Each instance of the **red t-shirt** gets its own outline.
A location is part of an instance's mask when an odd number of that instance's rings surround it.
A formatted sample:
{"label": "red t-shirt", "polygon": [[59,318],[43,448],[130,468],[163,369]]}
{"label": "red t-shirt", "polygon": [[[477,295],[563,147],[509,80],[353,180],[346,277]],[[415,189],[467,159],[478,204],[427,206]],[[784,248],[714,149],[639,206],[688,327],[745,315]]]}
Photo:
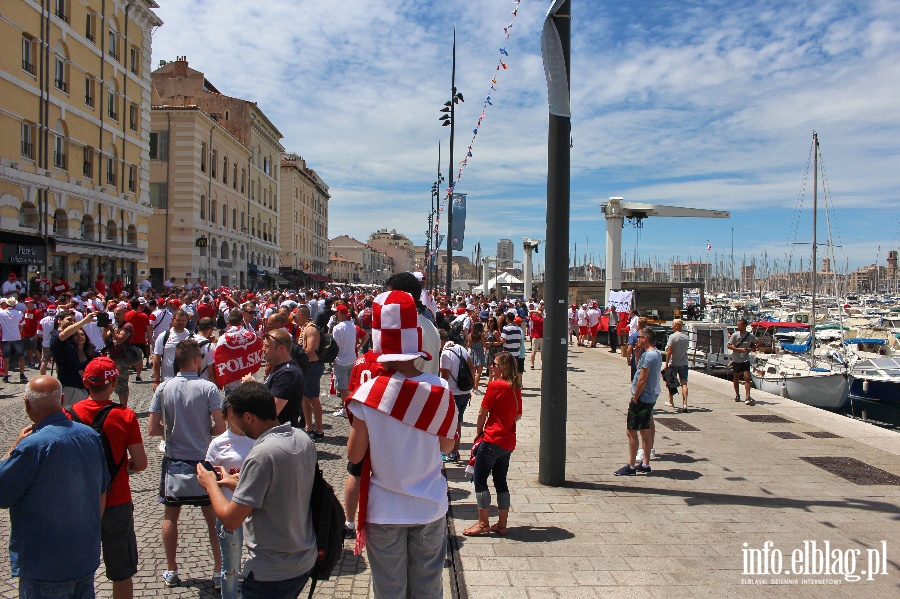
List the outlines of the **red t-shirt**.
{"label": "red t-shirt", "polygon": [[217,315],[216,310],[212,305],[205,303],[199,303],[196,309],[198,320],[207,317],[215,319]]}
{"label": "red t-shirt", "polygon": [[[140,428],[135,412],[129,408],[116,408],[111,411],[104,422],[104,432],[110,444],[113,455],[120,461],[125,454],[128,446],[142,443]],[[111,482],[106,500],[106,506],[112,506],[126,504],[132,501],[126,461],[119,470],[116,476]],[[89,424],[100,410],[111,401],[101,403],[88,398],[77,403],[71,408],[85,424]]]}
{"label": "red t-shirt", "polygon": [[541,315],[537,314],[532,314],[530,318],[532,322],[532,328],[530,337],[533,339],[543,338],[543,327],[544,319]]}
{"label": "red t-shirt", "polygon": [[131,310],[125,314],[125,322],[131,324],[134,329],[133,337],[130,343],[139,345],[146,343],[146,331],[150,321],[150,317],[142,311]]}
{"label": "red t-shirt", "polygon": [[24,314],[24,318],[22,322],[24,330],[23,333],[23,337],[32,337],[36,335],[39,322],[44,316],[40,310],[34,309],[32,310],[26,310]]}
{"label": "red t-shirt", "polygon": [[485,424],[483,440],[510,451],[514,450],[516,445],[516,417],[522,413],[522,402],[521,391],[511,386],[507,381],[495,380],[489,383],[482,401],[482,408],[487,409],[489,413]]}
{"label": "red t-shirt", "polygon": [[95,288],[100,295],[104,297],[106,296],[107,289],[107,285],[103,282],[98,280],[94,283]]}
{"label": "red t-shirt", "polygon": [[51,284],[51,290],[55,296],[57,296],[62,293],[68,292],[71,288],[67,282],[61,280],[58,284]]}
{"label": "red t-shirt", "polygon": [[118,298],[124,290],[124,283],[119,281],[113,281],[109,287],[112,297]]}

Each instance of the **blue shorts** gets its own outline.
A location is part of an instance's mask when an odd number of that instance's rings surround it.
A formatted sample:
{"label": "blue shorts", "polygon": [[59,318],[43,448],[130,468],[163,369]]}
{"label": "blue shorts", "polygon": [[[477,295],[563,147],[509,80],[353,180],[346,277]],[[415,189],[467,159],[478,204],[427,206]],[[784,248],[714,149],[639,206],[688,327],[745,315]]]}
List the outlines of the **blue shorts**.
{"label": "blue shorts", "polygon": [[688,380],[689,365],[685,365],[681,366],[672,366],[677,374],[679,379],[681,383],[686,383]]}
{"label": "blue shorts", "polygon": [[325,365],[320,361],[310,363],[307,370],[304,374],[303,381],[303,396],[307,398],[317,398],[320,396],[321,378],[324,372]]}

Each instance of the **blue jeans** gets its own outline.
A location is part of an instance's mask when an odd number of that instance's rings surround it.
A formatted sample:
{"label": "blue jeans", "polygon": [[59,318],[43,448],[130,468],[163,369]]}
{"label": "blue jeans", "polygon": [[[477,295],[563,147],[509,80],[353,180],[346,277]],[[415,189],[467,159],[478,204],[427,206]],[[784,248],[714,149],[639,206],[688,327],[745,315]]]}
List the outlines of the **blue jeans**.
{"label": "blue jeans", "polygon": [[20,599],[94,599],[95,595],[94,586],[94,574],[79,580],[67,582],[41,582],[23,578],[19,578],[19,593]]}
{"label": "blue jeans", "polygon": [[474,479],[477,507],[481,509],[488,508],[491,502],[491,497],[487,482],[489,474],[493,479],[495,488],[497,492],[498,506],[499,510],[508,510],[510,506],[510,497],[507,478],[512,450],[504,449],[494,444],[482,441],[478,449],[474,467]]}
{"label": "blue jeans", "polygon": [[216,525],[222,557],[222,576],[221,593],[222,599],[237,599],[241,597],[240,588],[240,576],[243,538],[242,525],[233,531],[227,531],[218,519]]}
{"label": "blue jeans", "polygon": [[309,579],[309,573],[288,580],[276,581],[259,581],[252,578],[244,578],[241,582],[241,594],[243,599],[297,599],[300,593]]}

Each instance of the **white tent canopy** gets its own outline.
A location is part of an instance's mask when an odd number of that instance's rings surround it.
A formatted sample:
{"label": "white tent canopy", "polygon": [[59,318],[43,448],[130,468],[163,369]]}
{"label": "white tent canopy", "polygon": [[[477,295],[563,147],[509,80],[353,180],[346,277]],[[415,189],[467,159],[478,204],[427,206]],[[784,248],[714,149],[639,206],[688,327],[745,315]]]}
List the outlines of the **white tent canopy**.
{"label": "white tent canopy", "polygon": [[[488,285],[488,289],[493,289],[501,285],[509,286],[510,285],[524,285],[523,281],[508,273],[504,272],[489,280]],[[483,287],[480,285],[472,289],[473,293],[484,293]]]}

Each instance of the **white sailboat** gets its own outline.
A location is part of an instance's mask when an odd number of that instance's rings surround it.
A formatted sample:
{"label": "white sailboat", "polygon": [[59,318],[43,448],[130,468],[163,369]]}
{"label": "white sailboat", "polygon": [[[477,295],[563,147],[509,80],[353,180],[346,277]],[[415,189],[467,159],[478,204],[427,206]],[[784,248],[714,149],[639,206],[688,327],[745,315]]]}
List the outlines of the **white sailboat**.
{"label": "white sailboat", "polygon": [[845,361],[832,356],[817,356],[815,331],[816,321],[816,297],[818,289],[817,244],[817,190],[819,147],[818,136],[813,132],[813,226],[812,249],[812,294],[810,326],[810,333],[805,345],[791,347],[782,345],[783,349],[789,349],[797,353],[765,354],[756,356],[754,366],[751,370],[751,378],[758,389],[786,397],[804,404],[831,410],[840,410],[848,402],[849,384]]}

